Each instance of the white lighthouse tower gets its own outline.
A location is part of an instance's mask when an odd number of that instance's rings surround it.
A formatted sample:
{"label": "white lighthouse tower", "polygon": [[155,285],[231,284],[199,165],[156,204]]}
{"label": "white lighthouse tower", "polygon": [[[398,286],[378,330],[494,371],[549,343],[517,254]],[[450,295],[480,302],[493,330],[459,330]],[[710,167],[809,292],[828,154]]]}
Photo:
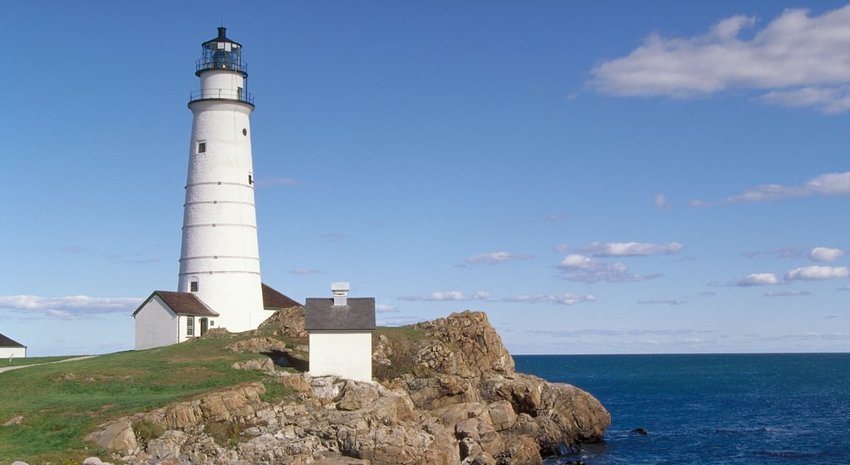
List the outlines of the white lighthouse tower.
{"label": "white lighthouse tower", "polygon": [[202,55],[196,64],[196,74],[200,79],[200,89],[192,93],[188,105],[193,113],[193,117],[185,200],[178,291],[193,293],[211,309],[219,314],[216,326],[237,332],[254,329],[273,312],[264,310],[259,257],[252,162],[250,116],[254,108],[253,100],[247,89],[247,67],[241,56],[242,46],[226,36],[226,27],[218,27],[218,37],[202,43]]}

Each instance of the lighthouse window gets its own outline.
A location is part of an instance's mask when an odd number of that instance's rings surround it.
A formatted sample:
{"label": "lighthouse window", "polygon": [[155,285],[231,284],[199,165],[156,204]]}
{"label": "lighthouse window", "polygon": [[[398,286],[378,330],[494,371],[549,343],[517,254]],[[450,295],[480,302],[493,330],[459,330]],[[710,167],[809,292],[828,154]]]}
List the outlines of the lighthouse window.
{"label": "lighthouse window", "polygon": [[198,292],[198,281],[193,281],[191,282],[190,283],[190,292]]}
{"label": "lighthouse window", "polygon": [[249,174],[248,177],[248,181],[249,185],[252,185],[254,183],[253,178],[251,174]]}
{"label": "lighthouse window", "polygon": [[206,142],[204,141],[199,141],[197,145],[197,153],[205,153],[206,151]]}

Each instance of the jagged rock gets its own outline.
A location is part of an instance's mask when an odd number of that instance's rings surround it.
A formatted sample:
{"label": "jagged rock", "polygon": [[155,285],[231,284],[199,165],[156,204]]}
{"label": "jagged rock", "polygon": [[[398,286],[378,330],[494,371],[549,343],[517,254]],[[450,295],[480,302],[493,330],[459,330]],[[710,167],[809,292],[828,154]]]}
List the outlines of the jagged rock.
{"label": "jagged rock", "polygon": [[489,403],[487,412],[495,429],[500,432],[511,428],[516,423],[517,415],[513,409],[511,403],[505,400]]}
{"label": "jagged rock", "polygon": [[532,437],[526,436],[513,437],[506,450],[496,456],[497,465],[543,465],[543,460],[540,454],[538,444]]}
{"label": "jagged rock", "polygon": [[93,456],[94,457],[89,457],[85,459],[82,463],[82,465],[103,465],[103,463],[101,459]]}
{"label": "jagged rock", "polygon": [[253,359],[241,362],[235,362],[231,367],[235,369],[248,370],[263,371],[267,372],[274,371],[275,367],[274,363],[271,359],[267,357],[257,359]]}
{"label": "jagged rock", "polygon": [[385,335],[381,334],[376,339],[373,352],[372,359],[374,365],[385,366],[389,366],[393,363],[390,358],[394,355],[389,339]]}
{"label": "jagged rock", "polygon": [[153,458],[158,459],[179,458],[181,447],[185,444],[188,439],[188,435],[182,431],[168,430],[159,438],[150,440],[147,446],[147,451]]}
{"label": "jagged rock", "polygon": [[15,461],[10,464],[12,465],[29,465],[28,463],[21,461]]}
{"label": "jagged rock", "polygon": [[256,332],[261,333],[271,332],[276,335],[295,338],[301,338],[309,336],[304,326],[304,318],[305,312],[303,306],[298,306],[277,311],[260,325]]}
{"label": "jagged rock", "polygon": [[[259,396],[265,391],[262,383],[250,383],[126,418],[129,424],[146,420],[169,431],[157,438],[148,441],[147,448],[123,459],[130,465],[152,464],[245,465],[256,463],[348,465],[352,463],[375,465],[542,465],[541,451],[552,454],[579,441],[592,441],[600,439],[611,418],[595,398],[573,386],[549,383],[539,378],[515,373],[513,361],[483,313],[467,311],[434,321],[411,326],[408,330],[377,338],[376,348],[390,363],[381,382],[363,383],[332,377],[312,377],[305,373],[271,372],[267,382],[280,383],[295,392],[276,405],[265,404]],[[235,351],[291,350],[274,338],[254,337],[245,342],[229,346]],[[227,443],[217,444],[204,427],[212,422],[230,425],[235,433]]]}
{"label": "jagged rock", "polygon": [[24,421],[24,417],[19,415],[14,417],[13,417],[2,424],[3,427],[5,427],[17,425],[21,425]]}
{"label": "jagged rock", "polygon": [[255,337],[248,339],[239,341],[227,346],[227,349],[236,352],[251,352],[256,353],[276,351],[287,351],[286,342],[270,337]]}
{"label": "jagged rock", "polygon": [[351,411],[361,409],[371,404],[377,400],[379,395],[375,387],[367,383],[362,383],[350,380],[345,382],[342,397],[337,404],[337,409]]}
{"label": "jagged rock", "polygon": [[138,446],[130,419],[123,418],[103,425],[99,430],[87,436],[86,440],[90,441],[102,448],[112,450],[132,453]]}
{"label": "jagged rock", "polygon": [[514,373],[514,361],[502,343],[500,338],[483,313],[467,311],[450,315],[449,317],[415,324],[412,328],[425,331],[434,342],[422,347],[417,354],[417,375],[424,375],[438,373],[468,377],[477,377],[494,374],[510,375]]}

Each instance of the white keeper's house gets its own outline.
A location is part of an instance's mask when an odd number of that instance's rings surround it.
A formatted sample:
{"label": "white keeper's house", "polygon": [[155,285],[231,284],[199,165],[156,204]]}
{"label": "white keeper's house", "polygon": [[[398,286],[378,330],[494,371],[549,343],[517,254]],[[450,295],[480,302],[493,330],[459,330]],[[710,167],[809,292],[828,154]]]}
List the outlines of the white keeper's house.
{"label": "white keeper's house", "polygon": [[[194,293],[186,292],[154,291],[133,314],[136,321],[135,350],[141,350],[179,343],[189,339],[202,336],[210,329],[217,327],[220,314],[211,309]],[[300,307],[300,304],[270,287],[262,284],[264,309],[271,312],[293,307]]]}
{"label": "white keeper's house", "polygon": [[27,347],[1,334],[0,335],[0,359],[17,358],[25,358]]}
{"label": "white keeper's house", "polygon": [[209,328],[222,327],[233,333],[255,329],[277,309],[300,305],[261,282],[252,157],[250,116],[255,107],[253,98],[248,91],[247,65],[242,56],[242,45],[226,36],[226,28],[219,26],[217,36],[201,44],[201,57],[195,62],[195,73],[199,80],[199,89],[190,94],[188,105],[194,116],[190,138],[177,292],[155,291],[134,313],[137,350],[177,343],[204,334]]}
{"label": "white keeper's house", "polygon": [[327,376],[331,375],[358,381],[372,382],[372,334],[376,326],[375,298],[352,298],[347,296],[351,286],[346,282],[336,282],[331,285],[333,298],[307,298],[305,305],[305,328],[309,335],[309,375],[314,376]]}

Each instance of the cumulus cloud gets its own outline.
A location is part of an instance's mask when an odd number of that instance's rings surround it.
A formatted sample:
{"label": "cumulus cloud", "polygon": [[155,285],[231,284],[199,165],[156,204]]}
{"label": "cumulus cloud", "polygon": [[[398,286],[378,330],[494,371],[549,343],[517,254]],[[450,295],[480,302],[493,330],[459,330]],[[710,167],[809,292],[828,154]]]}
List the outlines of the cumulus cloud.
{"label": "cumulus cloud", "polygon": [[469,294],[462,291],[453,290],[451,291],[437,291],[424,295],[404,296],[398,297],[399,300],[412,301],[463,301],[484,300],[488,300],[490,295],[488,292],[480,291]]}
{"label": "cumulus cloud", "polygon": [[634,242],[610,242],[606,243],[598,242],[593,242],[583,249],[595,257],[621,257],[644,256],[668,254],[675,254],[682,250],[684,246],[680,243],[672,242],[665,244],[646,243]]}
{"label": "cumulus cloud", "polygon": [[36,313],[55,318],[74,318],[98,314],[125,313],[129,314],[137,308],[143,300],[142,298],[127,298],[93,297],[83,295],[60,297],[43,297],[32,295],[12,295],[10,296],[0,296],[0,308],[21,312]]}
{"label": "cumulus cloud", "polygon": [[769,285],[775,285],[780,283],[779,278],[773,273],[754,273],[747,276],[732,283],[732,285],[744,287],[762,286]]}
{"label": "cumulus cloud", "polygon": [[780,105],[811,107],[827,113],[837,113],[850,109],[850,29],[850,5],[811,17],[807,9],[788,9],[761,28],[756,28],[756,18],[743,15],[732,16],[721,20],[703,34],[690,37],[665,37],[657,33],[650,34],[641,45],[626,56],[602,62],[591,71],[590,86],[603,93],[624,96],[662,96],[686,98],[710,95],[733,89],[749,89],[761,92],[763,101]]}
{"label": "cumulus cloud", "polygon": [[625,264],[620,262],[611,263],[605,262],[601,262],[590,257],[578,254],[572,254],[567,256],[563,259],[558,267],[563,274],[564,278],[568,280],[591,283],[600,281],[613,282],[629,282],[642,281],[659,277],[659,274],[653,275],[641,275],[630,272]]}
{"label": "cumulus cloud", "polygon": [[739,194],[727,197],[719,201],[711,201],[693,200],[690,205],[697,207],[705,207],[723,204],[732,204],[771,201],[796,197],[823,196],[845,196],[850,195],[850,171],[837,173],[828,173],[817,176],[800,185],[765,184],[753,187]]}
{"label": "cumulus cloud", "polygon": [[788,280],[823,280],[841,278],[845,278],[850,274],[847,267],[813,266],[809,266],[805,267],[797,268],[791,270],[786,273],[785,278]]}
{"label": "cumulus cloud", "polygon": [[524,303],[549,303],[561,305],[573,305],[579,303],[596,301],[596,297],[592,295],[577,295],[566,293],[568,294],[550,294],[546,295],[542,294],[530,295],[522,295],[502,298],[501,300],[505,302]]}
{"label": "cumulus cloud", "polygon": [[496,264],[511,261],[526,260],[530,258],[530,256],[525,254],[519,254],[503,251],[492,252],[484,253],[468,257],[463,261],[467,264]]}
{"label": "cumulus cloud", "polygon": [[809,255],[810,259],[814,261],[821,262],[831,262],[836,260],[845,254],[844,250],[836,248],[820,247],[816,247],[811,250]]}

